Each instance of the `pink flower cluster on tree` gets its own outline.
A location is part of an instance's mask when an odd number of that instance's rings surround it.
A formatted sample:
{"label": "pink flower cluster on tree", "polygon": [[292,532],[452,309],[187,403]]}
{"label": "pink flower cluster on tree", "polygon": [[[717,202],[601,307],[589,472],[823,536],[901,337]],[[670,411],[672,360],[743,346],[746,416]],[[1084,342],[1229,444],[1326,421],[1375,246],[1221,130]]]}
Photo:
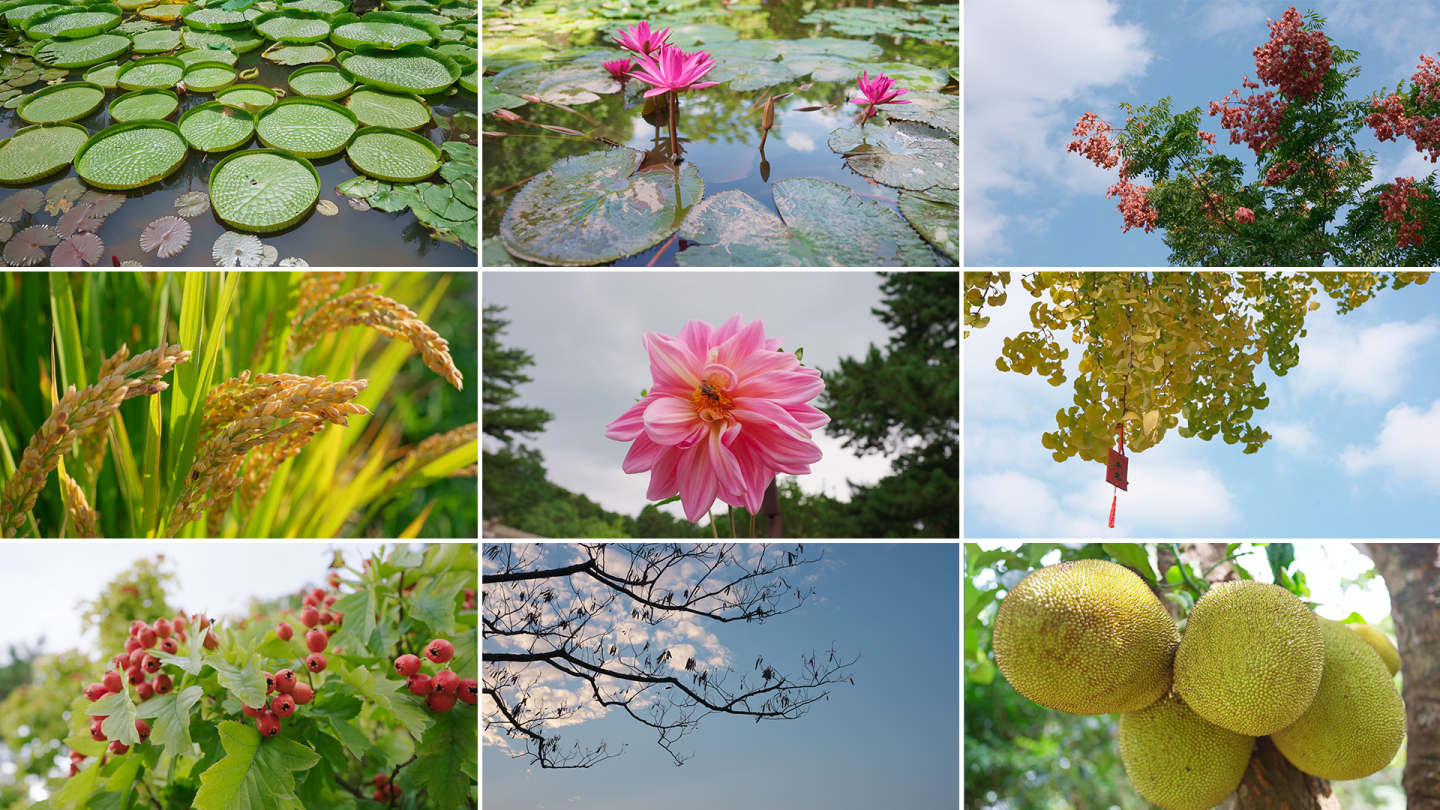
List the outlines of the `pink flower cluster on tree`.
{"label": "pink flower cluster on tree", "polygon": [[[1277,99],[1274,91],[1266,91],[1263,95],[1253,94],[1241,102],[1239,96],[1240,90],[1236,89],[1220,103],[1210,101],[1210,116],[1221,114],[1221,126],[1230,131],[1230,144],[1239,144],[1242,140],[1257,153],[1275,148],[1281,141],[1279,130],[1288,104],[1283,98]],[[1242,76],[1242,86],[1251,89],[1257,89],[1261,86]],[[1229,103],[1232,95],[1240,105],[1232,107]]]}
{"label": "pink flower cluster on tree", "polygon": [[1387,190],[1380,193],[1379,203],[1384,212],[1384,219],[1388,222],[1400,222],[1398,246],[1421,246],[1422,242],[1419,232],[1424,224],[1416,213],[1413,218],[1406,220],[1407,213],[1411,202],[1428,199],[1428,196],[1414,187],[1414,176],[1407,178],[1396,178]]}
{"label": "pink flower cluster on tree", "polygon": [[[1092,110],[1083,115],[1072,131],[1077,138],[1069,144],[1067,152],[1079,152],[1098,166],[1105,169],[1113,168],[1120,160],[1117,147],[1109,140],[1108,133],[1112,131],[1111,125],[1101,119]],[[1123,233],[1134,227],[1143,227],[1147,233],[1152,232],[1159,215],[1145,195],[1152,187],[1135,185],[1130,182],[1130,165],[1127,161],[1120,169],[1120,181],[1107,189],[1106,198],[1119,196],[1121,200],[1117,207],[1124,220]]]}
{"label": "pink flower cluster on tree", "polygon": [[1330,43],[1322,31],[1307,32],[1300,29],[1304,20],[1293,5],[1283,15],[1279,22],[1267,19],[1272,31],[1271,39],[1264,45],[1256,48],[1253,53],[1257,67],[1257,77],[1266,84],[1278,87],[1283,95],[1306,102],[1310,101],[1322,88],[1324,78],[1333,63]]}
{"label": "pink flower cluster on tree", "polygon": [[[1371,101],[1373,113],[1366,117],[1366,122],[1375,132],[1376,137],[1382,141],[1397,140],[1401,134],[1415,142],[1416,151],[1428,151],[1432,164],[1440,160],[1440,116],[1431,118],[1418,113],[1413,116],[1407,115],[1403,98],[1396,93],[1383,100],[1373,97]],[[1440,103],[1440,71],[1434,58],[1422,55],[1420,64],[1416,73],[1412,75],[1412,81],[1421,91],[1419,95],[1420,102]]]}
{"label": "pink flower cluster on tree", "polygon": [[1235,217],[1238,222],[1244,224],[1255,223],[1255,218],[1253,210],[1244,207],[1236,208]]}

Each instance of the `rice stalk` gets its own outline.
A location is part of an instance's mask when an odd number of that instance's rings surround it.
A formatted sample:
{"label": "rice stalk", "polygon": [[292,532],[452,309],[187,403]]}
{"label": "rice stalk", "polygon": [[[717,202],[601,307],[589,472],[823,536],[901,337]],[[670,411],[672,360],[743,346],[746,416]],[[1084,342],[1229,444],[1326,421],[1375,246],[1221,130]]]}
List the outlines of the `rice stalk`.
{"label": "rice stalk", "polygon": [[351,326],[361,325],[370,326],[388,337],[406,341],[419,350],[426,366],[442,376],[458,390],[463,390],[463,379],[448,350],[448,342],[426,324],[411,310],[398,302],[377,293],[381,285],[373,283],[324,302],[291,333],[290,351],[293,356],[313,346],[327,333]]}
{"label": "rice stalk", "polygon": [[75,528],[75,538],[100,538],[98,529],[99,513],[90,507],[82,489],[76,481],[67,475],[61,474],[60,479],[68,494],[68,511],[72,522]]}
{"label": "rice stalk", "polygon": [[[387,485],[392,486],[417,471],[450,452],[478,438],[478,423],[471,423],[441,434],[436,434],[426,438],[409,450],[396,465],[392,472]],[[464,471],[471,468],[462,468],[449,477],[467,477]]]}

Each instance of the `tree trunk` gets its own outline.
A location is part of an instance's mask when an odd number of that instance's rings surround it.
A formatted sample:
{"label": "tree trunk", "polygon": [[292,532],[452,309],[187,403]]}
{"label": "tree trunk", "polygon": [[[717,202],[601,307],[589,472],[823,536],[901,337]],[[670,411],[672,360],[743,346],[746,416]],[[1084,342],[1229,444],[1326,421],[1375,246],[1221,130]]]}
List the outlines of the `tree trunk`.
{"label": "tree trunk", "polygon": [[1440,544],[1429,543],[1399,544],[1378,544],[1356,544],[1358,549],[1374,561],[1377,572],[1384,578],[1391,597],[1391,610],[1402,667],[1403,684],[1402,695],[1406,711],[1406,763],[1403,782],[1410,810],[1440,810]]}

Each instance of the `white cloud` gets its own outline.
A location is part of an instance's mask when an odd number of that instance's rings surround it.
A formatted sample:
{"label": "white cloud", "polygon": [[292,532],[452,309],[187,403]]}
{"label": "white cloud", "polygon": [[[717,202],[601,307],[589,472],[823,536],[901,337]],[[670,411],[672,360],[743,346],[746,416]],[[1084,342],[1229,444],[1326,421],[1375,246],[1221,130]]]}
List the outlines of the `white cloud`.
{"label": "white cloud", "polygon": [[1440,489],[1440,401],[1435,401],[1427,413],[1403,403],[1389,410],[1373,446],[1368,448],[1348,447],[1340,455],[1347,473],[1356,476],[1364,475],[1373,470],[1388,473],[1398,480],[1417,479],[1432,488]]}
{"label": "white cloud", "polygon": [[1281,422],[1264,426],[1265,430],[1272,434],[1274,446],[1281,450],[1294,455],[1306,455],[1313,451],[1318,443],[1318,439],[1307,423],[1299,422]]}
{"label": "white cloud", "polygon": [[1309,336],[1301,341],[1301,363],[1291,374],[1293,389],[1301,395],[1321,391],[1344,395],[1347,399],[1380,402],[1396,396],[1418,365],[1419,349],[1437,333],[1437,322],[1432,315],[1416,323],[1393,321],[1359,329],[1340,317],[1322,318],[1309,329]]}
{"label": "white cloud", "polygon": [[[972,259],[1007,252],[1002,233],[1011,219],[999,211],[994,197],[1003,192],[1025,192],[1058,171],[1085,179],[1086,189],[1102,189],[1115,181],[1112,175],[1078,160],[1061,165],[1073,123],[1060,108],[1060,103],[1139,76],[1154,55],[1144,47],[1145,32],[1137,25],[1115,23],[1118,6],[1105,0],[1058,0],[1016,3],[1008,0],[965,3],[966,55],[965,131],[966,253]],[[1018,224],[1032,228],[1034,220]]]}

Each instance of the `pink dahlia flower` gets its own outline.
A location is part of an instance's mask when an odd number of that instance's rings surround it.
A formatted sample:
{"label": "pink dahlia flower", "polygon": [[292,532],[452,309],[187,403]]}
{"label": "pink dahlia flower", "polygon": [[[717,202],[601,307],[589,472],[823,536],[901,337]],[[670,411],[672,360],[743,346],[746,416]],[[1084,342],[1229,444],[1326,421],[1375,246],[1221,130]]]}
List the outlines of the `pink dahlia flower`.
{"label": "pink dahlia flower", "polygon": [[617,80],[623,81],[629,78],[628,73],[632,66],[630,58],[616,60],[603,62],[602,66]]}
{"label": "pink dahlia flower", "polygon": [[738,314],[717,329],[704,321],[690,320],[676,338],[647,331],[642,339],[650,358],[654,384],[647,395],[606,427],[606,438],[633,442],[621,468],[627,473],[652,472],[646,498],[659,501],[679,494],[687,519],[695,523],[708,513],[716,498],[758,514],[764,492],[777,472],[798,475],[810,472],[809,465],[821,459],[821,452],[811,439],[811,431],[828,424],[830,417],[807,403],[825,389],[819,371],[802,367],[793,354],[777,351],[783,340],[765,338],[761,319],[746,325]]}
{"label": "pink dahlia flower", "polygon": [[646,55],[660,48],[665,42],[671,29],[667,28],[657,32],[652,32],[647,22],[643,21],[628,29],[622,29],[612,38],[623,47],[637,54]]}
{"label": "pink dahlia flower", "polygon": [[653,89],[645,93],[646,98],[672,91],[697,90],[715,86],[719,82],[699,82],[702,77],[715,67],[715,62],[708,53],[702,51],[686,55],[680,48],[666,44],[647,56],[638,56],[636,69],[632,70],[631,76],[652,85]]}

